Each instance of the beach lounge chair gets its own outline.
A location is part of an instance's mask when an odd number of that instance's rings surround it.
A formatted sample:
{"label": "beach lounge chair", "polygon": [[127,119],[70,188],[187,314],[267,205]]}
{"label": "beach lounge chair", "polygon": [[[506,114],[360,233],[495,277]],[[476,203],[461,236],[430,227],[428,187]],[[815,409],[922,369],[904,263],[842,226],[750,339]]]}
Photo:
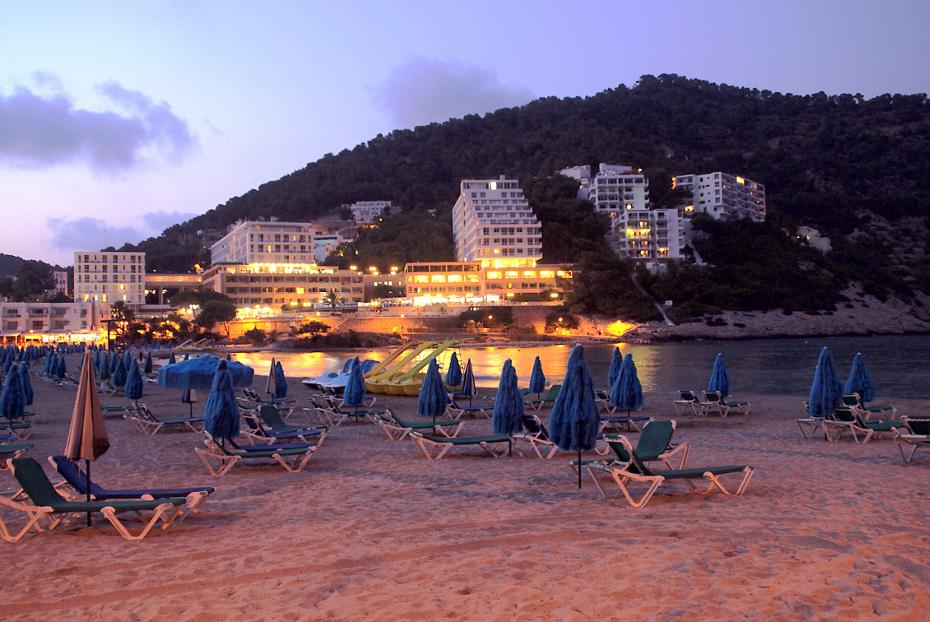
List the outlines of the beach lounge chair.
{"label": "beach lounge chair", "polygon": [[[635,450],[638,459],[645,463],[657,461],[661,461],[670,469],[683,469],[687,458],[689,447],[687,443],[673,444],[672,439],[677,425],[675,420],[653,420],[645,425],[639,438]],[[605,435],[609,451],[614,455],[604,459],[583,461],[583,465],[588,467],[589,474],[603,496],[608,497],[597,478],[596,474],[609,473],[608,467],[617,462],[625,462],[627,454],[620,435]],[[670,460],[678,455],[678,464],[673,466]],[[577,467],[577,461],[572,461],[572,466]]]}
{"label": "beach lounge chair", "polygon": [[196,447],[195,451],[207,469],[213,476],[218,477],[226,474],[238,463],[254,463],[260,461],[272,460],[289,473],[301,472],[310,460],[316,448],[312,445],[266,446],[257,446],[249,448],[217,442],[210,434],[204,431],[205,439],[202,447]]}
{"label": "beach lounge chair", "polygon": [[[496,434],[456,437],[449,437],[430,435],[417,431],[412,431],[410,434],[422,454],[429,460],[437,460],[442,458],[454,447],[463,447],[474,446],[479,447],[495,458],[500,457],[496,451],[491,445],[503,443],[508,443],[508,456],[512,449],[512,437],[507,434]],[[430,452],[431,447],[439,450],[435,455]]]}
{"label": "beach lounge chair", "polygon": [[[185,506],[202,503],[203,492],[194,492],[184,497],[172,497],[154,500],[110,500],[102,501],[68,500],[55,488],[37,461],[28,457],[9,460],[8,465],[31,504],[6,498],[0,496],[0,505],[26,514],[26,523],[16,534],[9,530],[0,518],[0,537],[9,542],[16,542],[33,529],[40,531],[67,524],[75,517],[82,518],[88,512],[102,514],[125,540],[142,540],[161,521],[161,529],[166,529],[181,513]],[[152,512],[151,516],[136,534],[131,533],[117,515],[122,512],[132,512],[141,518],[143,512]],[[40,524],[45,517],[49,520],[47,527]]]}
{"label": "beach lounge chair", "polygon": [[486,406],[459,404],[454,396],[450,395],[447,407],[447,411],[456,421],[466,415],[473,416],[480,416],[490,418],[492,410]]}
{"label": "beach lounge chair", "polygon": [[[629,440],[623,436],[617,436],[621,446],[615,449],[617,459],[605,467],[608,472],[629,504],[635,508],[644,507],[660,487],[667,482],[682,480],[688,482],[692,488],[703,494],[709,494],[715,487],[726,495],[743,495],[754,473],[754,468],[747,465],[729,465],[693,468],[665,469],[651,469],[638,455]],[[721,481],[721,475],[742,473],[743,477],[735,490],[731,492]],[[637,498],[630,489],[630,483],[647,485],[646,490]],[[694,484],[694,480],[707,480],[707,487],[701,490]],[[608,497],[602,487],[598,485],[602,495]]]}
{"label": "beach lounge chair", "polygon": [[383,414],[383,411],[373,411],[364,406],[343,408],[342,402],[337,398],[333,396],[323,395],[323,401],[321,402],[311,397],[311,403],[331,422],[327,425],[332,428],[337,427],[346,421],[351,420],[356,423],[360,423],[370,421],[373,414]]}
{"label": "beach lounge chair", "polygon": [[29,443],[11,443],[9,444],[0,444],[0,471],[7,469],[7,460],[18,458],[31,449],[35,446]]}
{"label": "beach lounge chair", "polygon": [[846,433],[850,433],[856,443],[866,444],[874,435],[884,433],[894,433],[896,427],[904,427],[903,422],[865,421],[856,409],[844,406],[835,408],[830,416],[823,419],[822,427],[828,441],[835,442]]}
{"label": "beach lounge chair", "polygon": [[551,386],[547,392],[538,400],[528,400],[527,404],[538,411],[545,405],[552,405],[558,397],[561,387],[560,383]]}
{"label": "beach lounge chair", "polygon": [[732,413],[749,415],[750,411],[751,405],[748,401],[742,400],[730,400],[724,399],[718,391],[705,391],[703,394],[703,400],[699,402],[702,414],[706,414],[715,412],[725,417]]}
{"label": "beach lounge chair", "polygon": [[447,437],[456,437],[464,426],[464,422],[449,418],[436,419],[434,424],[433,420],[423,419],[414,421],[400,418],[389,409],[382,414],[373,415],[372,418],[390,440],[402,440],[415,431],[422,431],[429,430]]}
{"label": "beach lounge chair", "polygon": [[279,440],[298,440],[305,443],[313,443],[318,446],[322,445],[327,433],[327,428],[296,426],[285,423],[277,408],[269,404],[261,406],[257,413],[243,413],[243,418],[246,422],[248,428],[244,433],[249,439],[263,443],[274,443]]}
{"label": "beach lounge chair", "polygon": [[[797,418],[796,423],[803,438],[814,438],[816,431],[823,431],[823,425],[824,417],[816,417],[806,416],[808,417]],[[806,413],[808,410],[808,402],[804,400],[803,407]]]}
{"label": "beach lounge chair", "polygon": [[701,401],[695,392],[688,390],[679,390],[679,399],[673,401],[673,405],[677,416],[681,416],[689,411],[696,416],[704,415]]}
{"label": "beach lounge chair", "polygon": [[195,432],[199,432],[198,425],[202,426],[204,421],[202,417],[193,417],[187,416],[168,418],[157,418],[146,405],[140,402],[132,413],[129,414],[129,418],[142,432],[153,436],[164,428],[169,428],[178,429]]}
{"label": "beach lounge chair", "polygon": [[642,415],[620,414],[614,414],[612,415],[604,415],[600,417],[601,423],[601,431],[621,427],[628,431],[641,431],[644,425],[652,421],[652,417]]}
{"label": "beach lounge chair", "polygon": [[240,388],[245,398],[246,403],[239,402],[242,407],[251,410],[255,410],[264,405],[273,405],[286,411],[284,414],[285,419],[297,406],[297,400],[292,398],[284,398],[272,400],[263,398],[258,392],[248,387]]}
{"label": "beach lounge chair", "polygon": [[[172,498],[186,498],[193,493],[202,493],[202,495],[194,495],[187,505],[188,513],[197,513],[208,496],[215,492],[215,488],[210,486],[160,489],[145,488],[141,489],[105,489],[95,482],[91,480],[89,488],[92,499],[100,501],[111,499],[127,500],[142,499],[146,500]],[[63,478],[65,483],[74,489],[81,496],[86,497],[88,490],[86,475],[78,465],[64,456],[53,456],[48,458],[49,462]]]}
{"label": "beach lounge chair", "polygon": [[930,447],[930,418],[922,418],[902,417],[901,420],[905,428],[895,428],[895,435],[894,439],[901,455],[904,463],[910,463],[913,459],[914,455],[919,447]]}
{"label": "beach lounge chair", "polygon": [[859,393],[843,394],[842,401],[843,405],[849,407],[857,409],[865,421],[870,420],[873,416],[886,415],[890,418],[895,418],[897,411],[893,405],[887,404],[883,405],[873,404],[869,405],[862,402]]}
{"label": "beach lounge chair", "polygon": [[533,414],[525,414],[522,419],[524,433],[512,436],[514,440],[523,441],[528,442],[535,453],[541,459],[550,459],[555,455],[558,450],[557,445],[550,440],[548,430],[537,415]]}
{"label": "beach lounge chair", "polygon": [[607,414],[612,414],[616,411],[616,407],[610,401],[609,391],[600,390],[596,390],[595,393],[596,402],[601,406],[602,406]]}

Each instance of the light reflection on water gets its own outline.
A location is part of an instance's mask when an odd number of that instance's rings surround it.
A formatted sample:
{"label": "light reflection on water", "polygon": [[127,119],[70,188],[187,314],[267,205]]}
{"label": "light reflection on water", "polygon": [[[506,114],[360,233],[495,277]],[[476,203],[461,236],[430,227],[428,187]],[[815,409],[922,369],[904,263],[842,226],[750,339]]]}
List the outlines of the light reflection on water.
{"label": "light reflection on water", "polygon": [[[781,394],[796,395],[800,401],[807,393],[821,345],[830,346],[842,382],[846,377],[852,357],[858,350],[864,354],[869,370],[875,381],[879,398],[930,398],[930,384],[926,375],[930,366],[930,335],[907,336],[844,337],[733,341],[704,341],[642,345],[619,344],[623,353],[632,352],[645,391],[670,395],[680,389],[702,389],[706,383],[716,352],[722,352],[726,358],[733,393]],[[540,356],[548,384],[561,382],[571,346],[560,344],[528,347],[459,348],[458,352],[462,365],[470,357],[480,387],[496,387],[500,369],[507,358],[512,360],[523,387],[528,379],[535,356]],[[339,369],[346,358],[353,356],[383,360],[391,349],[374,349],[369,351],[291,352],[267,352],[234,354],[235,359],[253,367],[260,376],[266,374],[272,355],[281,361],[289,377],[311,377]],[[604,388],[613,346],[600,344],[585,346],[585,357],[597,385]],[[449,354],[439,358],[443,367],[448,364]]]}

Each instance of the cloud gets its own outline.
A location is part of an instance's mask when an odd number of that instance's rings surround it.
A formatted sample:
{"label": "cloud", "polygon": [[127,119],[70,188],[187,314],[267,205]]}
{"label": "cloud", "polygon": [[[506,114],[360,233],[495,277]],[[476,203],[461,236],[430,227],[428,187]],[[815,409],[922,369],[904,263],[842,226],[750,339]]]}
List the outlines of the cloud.
{"label": "cloud", "polygon": [[418,57],[394,68],[388,77],[374,92],[375,102],[387,111],[397,126],[406,128],[474,113],[479,114],[528,102],[534,95],[524,87],[503,85],[494,71],[474,66],[422,57]]}
{"label": "cloud", "polygon": [[46,225],[51,234],[49,240],[52,246],[58,249],[70,251],[96,250],[110,246],[118,248],[127,243],[136,243],[146,238],[160,233],[170,226],[189,219],[195,215],[177,212],[156,211],[146,213],[141,216],[142,227],[108,225],[105,220],[91,217],[68,218],[64,217],[46,219]]}
{"label": "cloud", "polygon": [[184,213],[175,211],[171,212],[163,211],[151,212],[142,215],[142,219],[150,233],[160,233],[171,226],[191,219],[197,215],[193,213]]}
{"label": "cloud", "polygon": [[127,89],[113,81],[98,85],[97,92],[119,110],[113,111],[94,111],[76,107],[71,97],[64,93],[60,81],[52,74],[37,71],[32,77],[38,89],[52,91],[44,95],[19,85],[7,94],[0,92],[0,163],[26,168],[43,168],[71,162],[81,162],[98,172],[116,173],[129,169],[155,155],[177,162],[198,143],[186,121],[174,114],[167,102],[156,103],[145,94]]}

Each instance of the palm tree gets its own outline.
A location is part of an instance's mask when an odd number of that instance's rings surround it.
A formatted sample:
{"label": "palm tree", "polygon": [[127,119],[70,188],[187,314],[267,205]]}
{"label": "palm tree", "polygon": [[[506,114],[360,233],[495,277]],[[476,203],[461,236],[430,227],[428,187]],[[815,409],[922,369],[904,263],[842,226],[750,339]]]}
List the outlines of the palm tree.
{"label": "palm tree", "polygon": [[323,298],[323,302],[328,304],[334,311],[341,302],[337,290],[333,289],[329,289],[326,293]]}

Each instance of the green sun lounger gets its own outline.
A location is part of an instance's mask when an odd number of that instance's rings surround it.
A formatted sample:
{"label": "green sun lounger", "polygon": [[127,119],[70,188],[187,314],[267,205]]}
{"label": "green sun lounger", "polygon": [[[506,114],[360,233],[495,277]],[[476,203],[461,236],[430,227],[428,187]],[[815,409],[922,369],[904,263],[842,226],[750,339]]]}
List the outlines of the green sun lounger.
{"label": "green sun lounger", "polygon": [[[142,540],[158,522],[162,522],[162,529],[166,529],[181,513],[183,508],[195,499],[200,500],[201,493],[193,493],[185,497],[174,497],[152,500],[71,501],[65,498],[56,490],[38,462],[32,458],[16,458],[8,461],[9,468],[32,504],[0,497],[0,504],[26,514],[26,524],[17,532],[11,532],[0,518],[0,535],[5,541],[16,542],[32,529],[41,531],[45,528],[51,529],[67,523],[74,517],[82,518],[87,512],[103,515],[126,540]],[[152,512],[151,516],[137,534],[131,533],[116,514],[121,512],[131,512],[138,514]],[[50,523],[46,526],[39,525],[44,518]]]}
{"label": "green sun lounger", "polygon": [[464,425],[464,422],[449,418],[441,418],[434,421],[429,419],[413,420],[402,419],[389,409],[372,417],[375,422],[390,440],[402,440],[415,431],[429,430],[446,437],[456,437]]}
{"label": "green sun lounger", "polygon": [[913,459],[914,455],[919,447],[930,447],[930,418],[924,418],[902,417],[901,420],[905,428],[895,428],[895,442],[902,457],[903,463],[910,463]]}
{"label": "green sun lounger", "polygon": [[835,442],[846,433],[850,433],[855,442],[865,444],[875,435],[885,433],[894,433],[896,429],[905,427],[902,421],[865,421],[857,409],[843,406],[834,409],[830,416],[823,419],[822,426],[828,441]]}
{"label": "green sun lounger", "polygon": [[266,449],[260,446],[247,448],[238,448],[221,443],[204,431],[204,442],[202,447],[195,447],[195,451],[211,475],[218,477],[227,474],[236,464],[241,463],[272,460],[288,472],[294,473],[302,471],[309,461],[316,449],[316,445],[272,446]]}
{"label": "green sun lounger", "polygon": [[[693,489],[698,489],[693,480],[707,480],[708,484],[705,490],[698,490],[703,494],[709,494],[715,487],[727,495],[743,495],[754,473],[754,468],[747,465],[728,465],[693,468],[665,469],[651,469],[637,453],[628,439],[623,436],[618,436],[620,447],[613,448],[617,457],[615,461],[606,466],[606,470],[617,485],[621,493],[632,507],[639,508],[647,504],[659,487],[670,481],[683,480],[689,483]],[[719,479],[722,475],[742,473],[743,477],[734,492],[729,491]],[[647,487],[640,497],[635,497],[629,487],[630,483],[645,484]],[[598,489],[606,499],[609,495],[598,482]]]}
{"label": "green sun lounger", "polygon": [[[454,447],[479,447],[492,456],[496,458],[501,456],[490,446],[496,444],[507,443],[509,456],[512,450],[512,440],[510,435],[504,434],[496,434],[456,437],[449,437],[430,435],[413,430],[410,434],[423,455],[429,460],[437,460],[442,458]],[[435,455],[430,452],[431,448],[439,450]]]}

